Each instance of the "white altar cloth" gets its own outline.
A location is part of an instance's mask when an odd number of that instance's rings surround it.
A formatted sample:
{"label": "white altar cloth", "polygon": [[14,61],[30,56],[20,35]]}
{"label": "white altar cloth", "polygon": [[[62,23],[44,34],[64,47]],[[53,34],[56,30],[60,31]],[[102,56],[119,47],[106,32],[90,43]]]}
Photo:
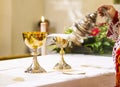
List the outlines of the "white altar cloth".
{"label": "white altar cloth", "polygon": [[71,65],[72,69],[71,71],[57,71],[53,70],[54,65],[60,60],[60,55],[58,54],[50,54],[52,55],[38,56],[38,60],[40,64],[47,72],[48,73],[40,73],[34,74],[28,73],[24,73],[25,69],[30,65],[32,61],[32,57],[24,58],[20,59],[16,59],[0,61],[0,87],[114,87],[115,83],[114,67],[114,63],[112,57],[102,56],[89,55],[77,54],[66,54],[64,57],[66,62],[70,65]]}

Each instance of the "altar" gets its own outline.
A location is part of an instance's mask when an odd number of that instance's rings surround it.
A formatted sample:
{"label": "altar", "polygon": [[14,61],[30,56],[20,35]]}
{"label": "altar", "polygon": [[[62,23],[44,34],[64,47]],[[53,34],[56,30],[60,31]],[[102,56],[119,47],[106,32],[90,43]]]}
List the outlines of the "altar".
{"label": "altar", "polygon": [[32,63],[32,57],[28,57],[19,59],[15,59],[7,60],[0,61],[0,87],[114,87],[115,83],[115,75],[114,64],[113,60],[111,56],[99,56],[93,55],[75,54],[65,54],[65,56],[64,57],[66,62],[70,65],[71,65],[72,69],[70,70],[58,71],[53,69],[54,65],[60,60],[60,55],[58,54],[50,54],[48,55],[42,56],[38,56],[38,60],[40,64],[47,72],[45,73],[26,73],[24,72],[28,66]]}

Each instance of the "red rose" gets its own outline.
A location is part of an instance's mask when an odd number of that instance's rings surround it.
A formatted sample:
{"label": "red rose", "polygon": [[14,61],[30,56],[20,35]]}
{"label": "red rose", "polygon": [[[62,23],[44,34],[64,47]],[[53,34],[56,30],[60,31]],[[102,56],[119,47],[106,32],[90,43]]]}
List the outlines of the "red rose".
{"label": "red rose", "polygon": [[100,31],[99,28],[94,28],[91,30],[91,34],[89,35],[94,36],[98,35]]}

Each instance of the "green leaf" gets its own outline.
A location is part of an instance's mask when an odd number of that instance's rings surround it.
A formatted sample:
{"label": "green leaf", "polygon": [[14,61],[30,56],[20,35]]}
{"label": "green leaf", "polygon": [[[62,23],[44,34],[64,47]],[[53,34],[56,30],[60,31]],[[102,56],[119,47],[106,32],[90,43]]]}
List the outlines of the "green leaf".
{"label": "green leaf", "polygon": [[95,47],[99,48],[97,47],[101,46],[102,42],[96,42],[95,45]]}
{"label": "green leaf", "polygon": [[106,41],[107,42],[102,43],[105,44],[103,45],[110,46],[110,43]]}

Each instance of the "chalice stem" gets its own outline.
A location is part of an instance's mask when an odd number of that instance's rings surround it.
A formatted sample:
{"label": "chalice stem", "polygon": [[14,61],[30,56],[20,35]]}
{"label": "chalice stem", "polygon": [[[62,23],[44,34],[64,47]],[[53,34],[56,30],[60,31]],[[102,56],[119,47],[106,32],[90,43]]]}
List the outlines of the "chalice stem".
{"label": "chalice stem", "polygon": [[64,53],[65,53],[63,48],[62,47],[60,51],[61,57],[62,64],[63,63],[65,63],[64,56],[63,57]]}
{"label": "chalice stem", "polygon": [[39,67],[39,64],[37,58],[37,49],[34,49],[33,52],[34,52],[33,59],[34,67]]}
{"label": "chalice stem", "polygon": [[59,70],[71,69],[71,66],[67,64],[65,60],[64,59],[64,53],[65,55],[64,47],[62,46],[59,53],[60,53],[61,58],[59,62],[54,66],[54,69]]}
{"label": "chalice stem", "polygon": [[41,73],[46,72],[46,70],[40,66],[40,65],[37,59],[37,49],[34,49],[33,62],[33,73]]}

